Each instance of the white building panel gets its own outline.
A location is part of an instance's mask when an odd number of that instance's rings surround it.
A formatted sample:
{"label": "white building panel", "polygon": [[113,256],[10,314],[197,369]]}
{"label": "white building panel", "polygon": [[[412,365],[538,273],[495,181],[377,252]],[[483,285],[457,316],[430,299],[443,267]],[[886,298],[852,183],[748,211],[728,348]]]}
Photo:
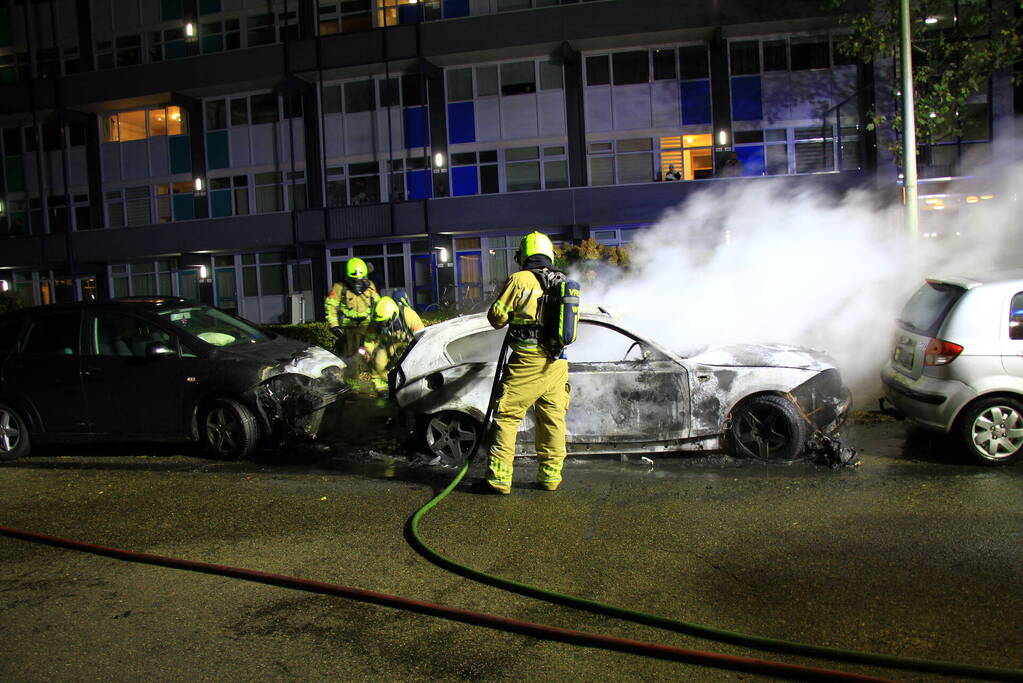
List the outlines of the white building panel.
{"label": "white building panel", "polygon": [[153,177],[159,177],[171,175],[170,166],[169,139],[165,136],[157,136],[149,139],[150,170]]}
{"label": "white building panel", "polygon": [[26,154],[22,156],[23,164],[25,187],[27,192],[35,194],[39,194],[39,184],[38,179],[39,167],[36,154]]}
{"label": "white building panel", "polygon": [[611,97],[610,86],[586,87],[584,98],[586,132],[590,133],[599,132],[606,132],[612,130]]}
{"label": "white building panel", "polygon": [[490,142],[497,141],[502,138],[501,129],[500,102],[498,98],[477,99],[474,104],[476,124],[477,142]]}
{"label": "white building panel", "polygon": [[147,178],[151,175],[149,168],[149,149],[148,140],[144,139],[120,143],[123,173],[125,180]]}
{"label": "white building panel", "polygon": [[132,29],[137,31],[140,24],[140,13],[137,3],[131,2],[117,2],[113,20],[115,32],[124,32]]}
{"label": "white building panel", "polygon": [[628,85],[615,86],[612,90],[614,113],[614,130],[620,130],[646,129],[651,127],[651,97],[649,84],[644,83]]}
{"label": "white building panel", "polygon": [[375,134],[373,116],[374,112],[358,112],[344,116],[346,154],[366,154],[375,152],[374,146]]}
{"label": "white building panel", "polygon": [[[376,122],[378,134],[381,141],[381,151],[394,150],[396,153],[403,149],[403,120],[401,107],[385,107],[377,110]],[[388,125],[388,113],[390,113],[390,125]],[[388,145],[388,135],[390,135],[390,145]]]}
{"label": "white building panel", "polygon": [[323,119],[324,153],[327,159],[345,155],[342,114],[341,113],[324,115]]}
{"label": "white building panel", "polygon": [[503,97],[501,101],[502,139],[507,140],[527,138],[533,138],[539,136],[539,127],[537,107],[537,98],[535,94],[525,94],[509,97]]}
{"label": "white building panel", "polygon": [[562,136],[566,134],[564,90],[555,90],[541,91],[537,96],[537,102],[539,117],[539,136],[544,137]]}
{"label": "white building panel", "polygon": [[235,168],[249,166],[253,165],[250,144],[248,127],[243,126],[230,129],[229,134],[229,148],[231,167]]}
{"label": "white building panel", "polygon": [[122,168],[119,149],[120,143],[105,143],[101,145],[101,162],[102,176],[105,181],[119,181],[123,179]]}
{"label": "white building panel", "polygon": [[250,133],[251,151],[252,157],[251,164],[255,166],[272,164],[274,162],[275,150],[275,124],[267,124],[250,125]]}
{"label": "white building panel", "polygon": [[278,124],[278,139],[279,159],[283,162],[291,162],[293,149],[296,163],[300,163],[304,161],[304,133],[301,120],[294,120],[282,122]]}
{"label": "white building panel", "polygon": [[680,88],[677,81],[657,81],[651,84],[651,98],[652,128],[678,128],[681,122],[680,105]]}
{"label": "white building panel", "polygon": [[69,173],[69,182],[72,187],[80,187],[88,185],[88,170],[89,170],[87,153],[85,147],[77,147],[70,150]]}

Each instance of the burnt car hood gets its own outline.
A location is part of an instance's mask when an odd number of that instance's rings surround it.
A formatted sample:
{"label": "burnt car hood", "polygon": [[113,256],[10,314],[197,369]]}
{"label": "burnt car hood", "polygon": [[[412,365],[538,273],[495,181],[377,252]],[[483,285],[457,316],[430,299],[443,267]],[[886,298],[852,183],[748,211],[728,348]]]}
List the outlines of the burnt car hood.
{"label": "burnt car hood", "polygon": [[299,341],[281,336],[256,344],[220,348],[215,351],[218,359],[245,361],[262,364],[265,368],[262,379],[268,379],[280,374],[298,374],[315,379],[320,377],[325,369],[332,366],[343,368],[344,364],[337,356],[319,347],[311,346]]}
{"label": "burnt car hood", "polygon": [[801,347],[779,344],[728,344],[709,346],[693,355],[689,355],[689,360],[708,366],[731,367],[769,367],[790,368],[820,371],[835,367],[835,362],[824,353]]}

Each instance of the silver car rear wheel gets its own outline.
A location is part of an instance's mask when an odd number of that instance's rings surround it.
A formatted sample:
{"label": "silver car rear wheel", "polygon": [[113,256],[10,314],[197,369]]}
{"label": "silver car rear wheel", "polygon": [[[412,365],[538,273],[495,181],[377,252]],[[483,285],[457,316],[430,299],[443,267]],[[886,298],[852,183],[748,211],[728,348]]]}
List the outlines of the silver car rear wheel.
{"label": "silver car rear wheel", "polygon": [[462,466],[474,448],[479,435],[479,426],[473,418],[463,413],[448,411],[429,416],[423,428],[424,443],[432,455],[440,457],[443,464],[451,466]]}
{"label": "silver car rear wheel", "polygon": [[1016,461],[1023,452],[1023,404],[1016,400],[1008,397],[995,397],[979,401],[966,409],[962,422],[961,436],[971,456],[976,460],[985,464],[995,463],[1002,464]]}
{"label": "silver car rear wheel", "polygon": [[0,460],[11,460],[28,455],[30,451],[30,442],[27,424],[17,411],[5,404],[0,404]]}

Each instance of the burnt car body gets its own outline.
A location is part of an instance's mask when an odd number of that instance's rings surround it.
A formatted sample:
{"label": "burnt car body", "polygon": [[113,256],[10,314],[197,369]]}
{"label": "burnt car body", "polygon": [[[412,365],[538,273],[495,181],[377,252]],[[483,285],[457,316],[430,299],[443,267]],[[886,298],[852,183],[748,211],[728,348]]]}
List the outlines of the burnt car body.
{"label": "burnt car body", "polygon": [[[581,314],[577,340],[568,350],[572,400],[566,420],[568,454],[605,453],[647,453],[681,451],[727,451],[736,456],[787,462],[806,457],[816,438],[835,434],[846,418],[852,398],[832,360],[826,354],[800,347],[781,345],[725,345],[707,348],[685,357],[619,325],[604,310],[596,309]],[[452,465],[463,460],[478,438],[490,396],[497,358],[506,330],[492,330],[483,313],[442,322],[419,333],[391,375],[391,393],[403,422],[424,448]],[[531,410],[520,428],[517,443],[518,454],[531,454],[534,428]]]}
{"label": "burnt car body", "polygon": [[246,458],[265,437],[315,437],[325,409],[350,388],[341,381],[342,360],[325,350],[260,330],[254,324],[209,306],[176,298],[141,298],[60,304],[23,309],[0,316],[0,458],[11,459],[28,453],[33,442],[146,441],[200,441],[212,455],[226,459]]}

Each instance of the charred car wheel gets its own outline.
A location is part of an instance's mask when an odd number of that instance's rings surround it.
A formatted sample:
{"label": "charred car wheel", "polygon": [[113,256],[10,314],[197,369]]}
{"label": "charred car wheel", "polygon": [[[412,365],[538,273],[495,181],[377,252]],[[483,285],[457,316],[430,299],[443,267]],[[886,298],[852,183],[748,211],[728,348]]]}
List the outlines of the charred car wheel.
{"label": "charred car wheel", "polygon": [[732,453],[737,457],[750,458],[766,461],[783,463],[792,462],[800,457],[808,435],[806,423],[793,403],[784,397],[772,395],[753,396],[739,406],[733,415],[729,435]]}
{"label": "charred car wheel", "polygon": [[27,424],[20,414],[6,404],[0,404],[0,460],[11,460],[28,455],[30,451],[30,442]]}
{"label": "charred car wheel", "polygon": [[974,460],[983,464],[1007,464],[1018,460],[1023,452],[1023,405],[1017,400],[1007,397],[992,397],[978,402],[968,407],[964,412],[960,422],[960,436],[969,453]]}
{"label": "charred car wheel", "polygon": [[259,431],[256,419],[249,409],[237,401],[227,398],[217,398],[206,404],[200,415],[200,431],[203,444],[217,459],[234,460],[246,458],[254,451],[259,439]]}
{"label": "charred car wheel", "polygon": [[425,420],[422,436],[426,447],[432,455],[439,456],[444,464],[451,466],[460,466],[464,464],[479,438],[479,426],[473,418],[463,413],[448,411],[428,416]]}

